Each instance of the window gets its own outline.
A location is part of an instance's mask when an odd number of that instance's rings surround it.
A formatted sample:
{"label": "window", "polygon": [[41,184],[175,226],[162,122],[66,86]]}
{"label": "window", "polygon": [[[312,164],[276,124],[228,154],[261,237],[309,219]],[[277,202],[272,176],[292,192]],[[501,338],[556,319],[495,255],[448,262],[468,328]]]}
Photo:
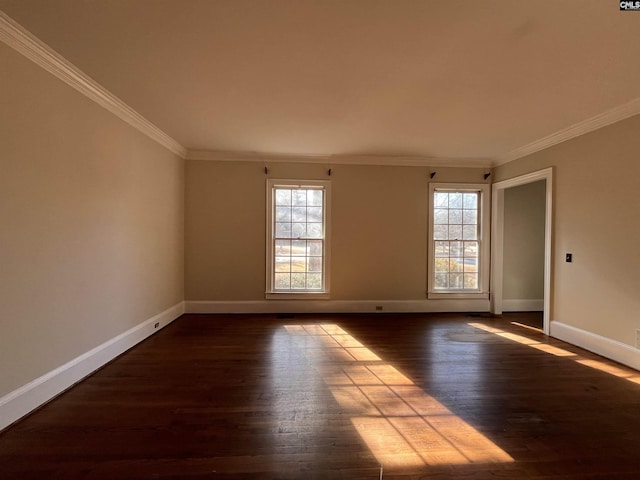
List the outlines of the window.
{"label": "window", "polygon": [[305,181],[273,180],[269,179],[267,185],[267,298],[287,298],[287,294],[298,299],[300,294],[327,297],[329,290],[328,262],[329,256],[329,229],[330,181]]}
{"label": "window", "polygon": [[430,184],[430,213],[429,298],[438,298],[439,293],[448,297],[453,293],[474,297],[479,296],[486,298],[488,288],[489,228],[488,223],[489,185],[474,185]]}

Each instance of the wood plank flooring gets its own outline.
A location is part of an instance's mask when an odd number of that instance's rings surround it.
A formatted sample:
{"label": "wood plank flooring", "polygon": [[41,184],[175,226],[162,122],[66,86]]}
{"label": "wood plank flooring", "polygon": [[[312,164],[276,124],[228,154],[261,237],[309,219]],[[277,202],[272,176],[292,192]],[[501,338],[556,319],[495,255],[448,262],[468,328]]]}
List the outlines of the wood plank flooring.
{"label": "wood plank flooring", "polygon": [[272,315],[186,315],[16,425],[0,433],[0,479],[307,479],[379,479],[382,464],[384,479],[640,479],[640,373],[521,326],[537,319],[533,314],[506,314],[500,318],[459,314],[378,314],[374,315],[296,315],[283,318]]}

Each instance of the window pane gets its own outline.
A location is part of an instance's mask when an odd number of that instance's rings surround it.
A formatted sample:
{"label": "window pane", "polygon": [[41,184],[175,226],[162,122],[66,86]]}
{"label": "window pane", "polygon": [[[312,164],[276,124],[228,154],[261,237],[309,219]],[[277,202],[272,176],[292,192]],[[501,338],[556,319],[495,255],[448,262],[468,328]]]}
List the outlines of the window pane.
{"label": "window pane", "polygon": [[292,205],[295,206],[306,206],[307,204],[307,190],[305,189],[299,189],[297,190],[293,190],[292,193]]}
{"label": "window pane", "polygon": [[310,267],[307,269],[311,272],[322,272],[322,258],[320,257],[309,257],[308,260],[308,266]]}
{"label": "window pane", "polygon": [[306,241],[304,240],[294,240],[291,242],[292,246],[291,254],[294,256],[301,256],[306,255]]}
{"label": "window pane", "polygon": [[281,238],[291,238],[291,231],[292,227],[291,223],[276,223],[275,236]]}
{"label": "window pane", "polygon": [[276,221],[279,222],[290,222],[291,220],[291,209],[292,208],[288,207],[278,206],[280,207],[276,207]]}
{"label": "window pane", "polygon": [[308,207],[307,210],[307,221],[310,222],[318,222],[322,223],[323,219],[322,207]]}
{"label": "window pane", "polygon": [[446,274],[440,273],[436,273],[435,276],[435,288],[438,289],[447,289],[449,288],[449,284],[448,279],[449,275],[445,273]]}
{"label": "window pane", "polygon": [[317,241],[313,240],[308,242],[309,248],[309,255],[314,256],[321,256],[323,253],[323,246],[322,241]]}
{"label": "window pane", "polygon": [[435,209],[434,212],[434,224],[447,224],[448,222],[448,210],[446,209]]}
{"label": "window pane", "polygon": [[290,274],[288,273],[275,273],[275,288],[278,289],[286,289],[286,290],[290,289]]}
{"label": "window pane", "polygon": [[449,259],[447,258],[436,258],[435,261],[435,272],[438,273],[448,273],[449,271]]}
{"label": "window pane", "polygon": [[291,271],[294,272],[304,272],[307,270],[306,267],[306,257],[291,257]]}
{"label": "window pane", "polygon": [[307,204],[310,206],[323,206],[323,190],[312,189],[307,191]]}
{"label": "window pane", "polygon": [[465,241],[464,244],[464,256],[467,257],[477,257],[478,255],[478,242],[472,241]]}
{"label": "window pane", "polygon": [[437,208],[448,208],[449,204],[448,199],[450,194],[441,192],[435,192],[434,197],[434,206]]}
{"label": "window pane", "polygon": [[306,213],[306,208],[304,207],[293,207],[292,210],[292,217],[291,217],[293,222],[306,222],[307,218]]}
{"label": "window pane", "polygon": [[287,206],[291,205],[291,190],[289,189],[276,189],[276,205],[282,205]]}
{"label": "window pane", "polygon": [[449,208],[452,209],[457,208],[455,209],[462,208],[462,200],[463,194],[461,193],[449,193]]}
{"label": "window pane", "polygon": [[278,272],[289,272],[291,269],[290,260],[290,256],[285,256],[287,257],[276,257],[275,262],[275,271]]}
{"label": "window pane", "polygon": [[449,255],[449,242],[448,242],[439,241],[435,242],[435,257],[448,257]]}
{"label": "window pane", "polygon": [[460,225],[449,225],[449,239],[452,240],[461,240],[462,238],[462,226]]}
{"label": "window pane", "polygon": [[296,238],[302,238],[307,236],[306,233],[306,223],[293,223],[291,229],[291,237]]}
{"label": "window pane", "polygon": [[434,239],[437,240],[447,240],[448,238],[448,226],[446,225],[434,225]]}
{"label": "window pane", "polygon": [[468,224],[476,224],[477,222],[477,210],[464,210],[463,217],[463,222],[461,223]]}
{"label": "window pane", "polygon": [[463,228],[463,234],[462,238],[465,240],[477,240],[477,226],[475,225],[465,225]]}
{"label": "window pane", "polygon": [[451,258],[450,261],[450,272],[462,272],[463,270],[463,259],[461,258]]}
{"label": "window pane", "polygon": [[449,212],[449,224],[462,224],[462,210],[458,209],[450,209]]}
{"label": "window pane", "polygon": [[277,256],[280,255],[289,255],[291,251],[291,241],[289,240],[276,240],[275,243],[275,253]]}
{"label": "window pane", "polygon": [[465,209],[477,209],[478,207],[478,202],[479,194],[477,193],[464,193],[463,195],[464,199],[463,201],[463,205]]}
{"label": "window pane", "polygon": [[478,270],[478,264],[477,266],[478,259],[476,258],[465,258],[464,261],[464,272],[477,272]]}
{"label": "window pane", "polygon": [[291,289],[305,289],[306,285],[305,286],[306,274],[304,273],[292,273],[291,276]]}
{"label": "window pane", "polygon": [[463,242],[455,241],[457,242],[449,242],[450,244],[450,256],[455,257],[459,257],[463,256]]}
{"label": "window pane", "polygon": [[478,278],[477,273],[465,273],[464,276],[464,288],[469,289],[477,289],[478,287]]}
{"label": "window pane", "polygon": [[463,274],[461,273],[451,273],[449,276],[449,281],[450,283],[449,288],[454,289],[462,289],[463,287]]}
{"label": "window pane", "polygon": [[312,289],[321,289],[322,287],[322,274],[320,273],[311,273],[307,274],[307,288]]}
{"label": "window pane", "polygon": [[308,223],[307,226],[307,234],[308,238],[321,238],[323,237],[323,233],[322,224],[320,223]]}

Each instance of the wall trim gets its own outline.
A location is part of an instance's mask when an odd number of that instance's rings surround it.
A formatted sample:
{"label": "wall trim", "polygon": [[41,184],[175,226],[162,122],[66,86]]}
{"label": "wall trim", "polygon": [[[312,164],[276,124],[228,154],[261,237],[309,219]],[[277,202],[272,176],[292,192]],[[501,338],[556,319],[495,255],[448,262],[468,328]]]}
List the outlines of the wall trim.
{"label": "wall trim", "polygon": [[640,97],[627,102],[587,119],[577,123],[530,143],[515,149],[507,153],[496,158],[493,163],[493,167],[498,166],[566,141],[631,117],[640,114]]}
{"label": "wall trim", "polygon": [[281,154],[261,152],[239,151],[234,152],[205,150],[189,150],[186,156],[187,160],[251,162],[296,163],[312,163],[330,166],[337,165],[369,165],[392,166],[427,167],[484,168],[490,168],[492,164],[491,158],[453,158],[418,156],[370,155],[339,155]]}
{"label": "wall trim", "polygon": [[519,312],[540,311],[544,311],[544,299],[503,299],[502,304],[502,310],[508,312]]}
{"label": "wall trim", "polygon": [[556,321],[551,322],[551,336],[577,346],[635,369],[640,371],[640,350],[639,350],[628,345],[570,325]]}
{"label": "wall trim", "polygon": [[188,151],[175,140],[95,81],[23,27],[10,17],[0,10],[0,40],[96,103],[117,116],[150,138],[184,159]]}
{"label": "wall trim", "polygon": [[[180,317],[184,313],[185,307],[184,302],[180,302],[134,327],[68,362],[37,378],[0,398],[0,431],[49,401],[118,356]],[[160,324],[158,328],[154,328],[155,322]]]}
{"label": "wall trim", "polygon": [[[185,301],[185,312],[205,314],[228,313],[234,314],[251,313],[257,314],[264,313],[397,313],[410,312],[418,313],[439,312],[489,312],[489,301],[484,299],[473,299],[455,300],[450,300],[311,300],[285,300],[233,301]],[[375,310],[377,306],[383,306],[383,311]]]}

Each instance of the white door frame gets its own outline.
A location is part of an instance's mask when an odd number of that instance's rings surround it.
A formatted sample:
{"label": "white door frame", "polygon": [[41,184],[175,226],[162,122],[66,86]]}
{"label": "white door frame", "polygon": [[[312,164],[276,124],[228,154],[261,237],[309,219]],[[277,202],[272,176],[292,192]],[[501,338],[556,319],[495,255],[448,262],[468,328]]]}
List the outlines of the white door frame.
{"label": "white door frame", "polygon": [[550,332],[551,257],[552,229],[552,200],[553,186],[552,182],[553,172],[552,167],[542,170],[492,184],[492,219],[491,278],[491,299],[490,306],[492,314],[501,315],[503,306],[503,271],[504,239],[504,193],[505,189],[546,179],[545,226],[544,269],[544,297],[543,330],[548,336]]}

